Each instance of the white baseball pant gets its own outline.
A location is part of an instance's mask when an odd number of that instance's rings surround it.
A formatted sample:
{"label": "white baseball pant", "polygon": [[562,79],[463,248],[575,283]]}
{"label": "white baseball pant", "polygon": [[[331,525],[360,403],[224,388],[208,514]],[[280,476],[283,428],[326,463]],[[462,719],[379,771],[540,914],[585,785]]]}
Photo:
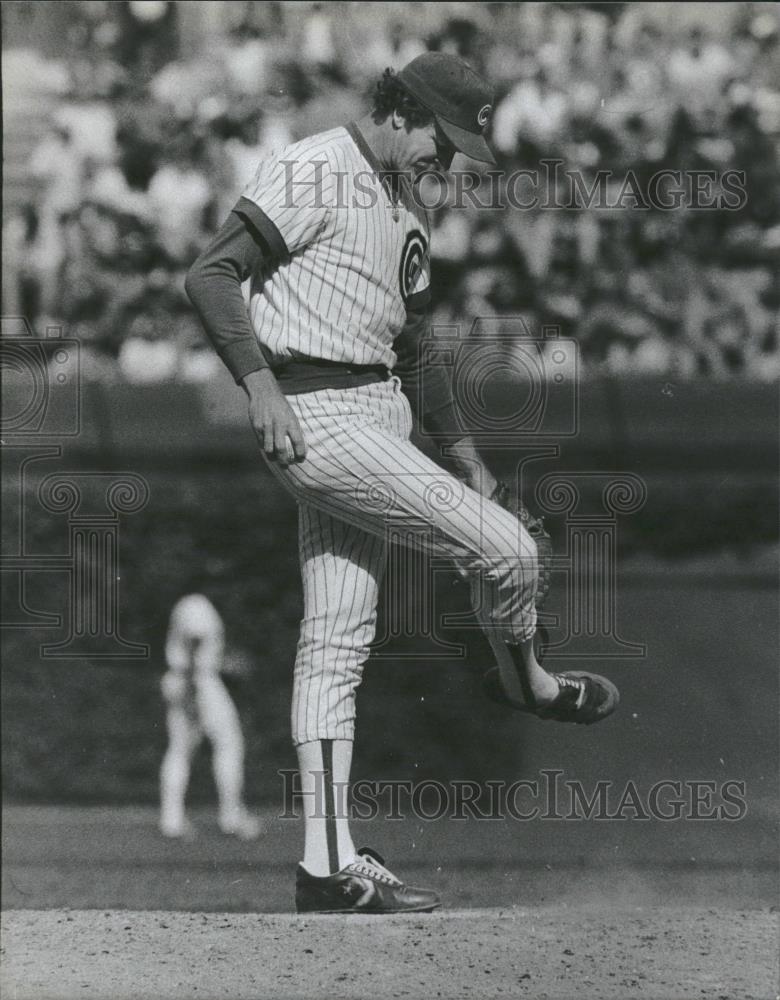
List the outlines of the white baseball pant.
{"label": "white baseball pant", "polygon": [[307,449],[306,460],[284,468],[269,462],[273,472],[294,496],[299,504],[299,550],[303,586],[304,610],[295,664],[292,709],[292,734],[295,745],[321,739],[354,739],[355,695],[375,632],[378,600],[388,538],[402,529],[410,543],[451,560],[477,585],[480,579],[486,619],[504,641],[518,642],[534,635],[536,620],[534,601],[537,579],[536,544],[514,515],[483,497],[436,464],[409,441],[413,414],[396,376],[386,381],[349,389],[328,389],[287,397],[299,421]]}

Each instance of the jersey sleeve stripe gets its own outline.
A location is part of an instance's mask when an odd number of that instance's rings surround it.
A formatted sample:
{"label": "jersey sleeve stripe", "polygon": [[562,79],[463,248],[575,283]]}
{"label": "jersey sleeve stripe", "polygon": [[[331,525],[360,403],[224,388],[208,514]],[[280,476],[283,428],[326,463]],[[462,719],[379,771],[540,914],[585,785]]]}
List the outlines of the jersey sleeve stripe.
{"label": "jersey sleeve stripe", "polygon": [[259,206],[245,197],[241,197],[233,210],[239,217],[259,234],[268,245],[273,257],[278,260],[284,260],[290,256],[287,245],[281,233],[276,225],[263,211]]}

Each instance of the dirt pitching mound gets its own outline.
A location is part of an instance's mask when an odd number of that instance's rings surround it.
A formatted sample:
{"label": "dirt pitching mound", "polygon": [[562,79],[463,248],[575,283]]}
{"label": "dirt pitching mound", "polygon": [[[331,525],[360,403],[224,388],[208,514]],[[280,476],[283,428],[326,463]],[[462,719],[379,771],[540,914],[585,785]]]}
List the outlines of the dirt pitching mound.
{"label": "dirt pitching mound", "polygon": [[701,908],[556,907],[539,909],[471,910],[393,917],[212,914],[151,911],[14,911],[3,914],[2,989],[8,1000],[212,1000],[287,1000],[317,997],[356,1000],[408,997],[481,998],[529,996],[539,1000],[628,1000],[635,997],[652,1000],[767,998],[777,996],[777,914],[764,910],[721,911]]}

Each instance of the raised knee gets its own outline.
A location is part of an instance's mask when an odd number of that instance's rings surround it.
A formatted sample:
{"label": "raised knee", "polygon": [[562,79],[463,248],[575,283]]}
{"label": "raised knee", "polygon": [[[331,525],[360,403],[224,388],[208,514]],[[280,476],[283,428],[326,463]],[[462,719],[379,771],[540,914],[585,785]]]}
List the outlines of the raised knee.
{"label": "raised knee", "polygon": [[535,579],[538,572],[538,560],[535,542],[529,538],[528,544],[524,545],[522,550],[495,555],[487,560],[486,575],[502,585],[510,583],[520,585],[524,578]]}
{"label": "raised knee", "polygon": [[536,584],[538,573],[538,564],[536,546],[532,542],[532,547],[528,547],[521,553],[513,553],[491,559],[489,563],[482,571],[486,583],[500,593],[513,593],[523,602],[530,600]]}

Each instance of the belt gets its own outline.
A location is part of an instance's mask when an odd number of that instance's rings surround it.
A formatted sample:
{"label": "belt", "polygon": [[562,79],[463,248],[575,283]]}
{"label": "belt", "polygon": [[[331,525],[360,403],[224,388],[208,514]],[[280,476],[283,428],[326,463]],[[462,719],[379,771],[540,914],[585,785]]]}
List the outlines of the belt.
{"label": "belt", "polygon": [[282,392],[286,395],[292,395],[315,391],[326,388],[351,388],[389,379],[391,373],[385,365],[365,365],[314,358],[296,358],[282,363],[273,365],[272,369]]}

